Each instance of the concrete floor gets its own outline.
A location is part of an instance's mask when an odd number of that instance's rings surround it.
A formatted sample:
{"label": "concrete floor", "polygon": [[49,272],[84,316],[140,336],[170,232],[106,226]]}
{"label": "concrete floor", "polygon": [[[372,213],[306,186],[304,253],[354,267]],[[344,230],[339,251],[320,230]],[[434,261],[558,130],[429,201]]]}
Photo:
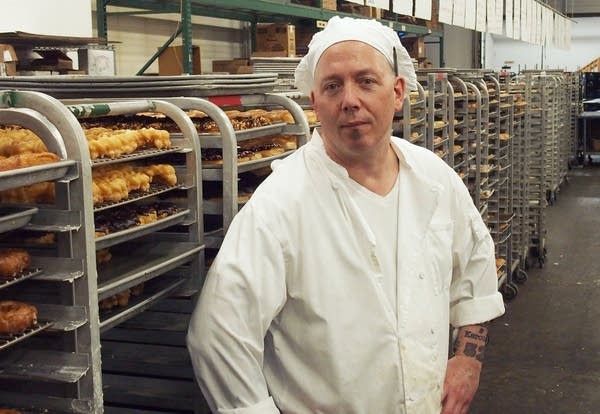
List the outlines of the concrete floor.
{"label": "concrete floor", "polygon": [[490,330],[491,341],[487,348],[480,388],[469,414],[566,414],[600,414],[600,166],[570,170],[568,181],[561,186],[556,202],[547,209],[547,254],[545,266],[541,269],[536,265],[529,269],[527,282],[519,286],[519,293],[513,301],[506,303],[507,313],[493,323]]}

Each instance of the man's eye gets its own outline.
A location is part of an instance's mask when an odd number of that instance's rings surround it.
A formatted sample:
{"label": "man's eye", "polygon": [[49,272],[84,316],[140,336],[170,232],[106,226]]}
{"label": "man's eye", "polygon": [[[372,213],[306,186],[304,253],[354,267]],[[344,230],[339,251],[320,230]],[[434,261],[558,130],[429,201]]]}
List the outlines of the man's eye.
{"label": "man's eye", "polygon": [[363,84],[367,85],[371,85],[376,83],[376,81],[374,79],[370,78],[364,78],[362,81]]}
{"label": "man's eye", "polygon": [[324,90],[327,91],[333,91],[335,90],[340,86],[336,83],[329,83],[324,85]]}

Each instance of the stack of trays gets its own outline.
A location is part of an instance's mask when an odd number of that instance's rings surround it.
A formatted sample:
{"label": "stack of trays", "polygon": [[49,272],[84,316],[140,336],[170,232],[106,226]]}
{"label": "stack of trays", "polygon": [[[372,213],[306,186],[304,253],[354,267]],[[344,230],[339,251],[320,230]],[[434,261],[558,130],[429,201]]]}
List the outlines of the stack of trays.
{"label": "stack of trays", "polygon": [[258,74],[228,75],[224,74],[214,75],[152,76],[133,76],[129,77],[105,76],[68,75],[60,76],[26,76],[4,77],[0,78],[0,89],[8,89],[38,91],[59,98],[153,98],[181,96],[192,97],[199,97],[248,94],[273,92],[277,85],[278,73],[267,72]]}
{"label": "stack of trays", "polygon": [[264,73],[276,73],[280,76],[277,81],[277,91],[288,91],[294,89],[294,72],[301,59],[300,57],[252,57],[251,62],[252,60],[253,71],[255,74]]}

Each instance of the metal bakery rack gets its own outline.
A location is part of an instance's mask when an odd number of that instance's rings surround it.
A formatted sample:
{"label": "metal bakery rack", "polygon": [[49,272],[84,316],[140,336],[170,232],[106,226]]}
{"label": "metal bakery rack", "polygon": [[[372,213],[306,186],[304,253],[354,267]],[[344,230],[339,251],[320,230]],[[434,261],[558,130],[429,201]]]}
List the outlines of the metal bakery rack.
{"label": "metal bakery rack", "polygon": [[[35,304],[41,320],[52,322],[47,330],[0,352],[0,402],[30,412],[98,413],[103,411],[104,396],[111,393],[110,378],[101,374],[105,350],[100,348],[100,334],[122,324],[163,298],[182,289],[199,289],[204,268],[203,257],[199,143],[194,126],[184,112],[171,103],[151,100],[66,106],[55,99],[40,93],[4,91],[0,94],[2,105],[2,123],[20,125],[31,130],[43,139],[50,149],[60,154],[63,161],[48,166],[27,168],[3,178],[3,188],[22,186],[33,182],[53,180],[55,188],[55,202],[50,205],[36,205],[37,211],[21,231],[51,233],[55,238],[51,244],[25,246],[33,255],[32,264],[42,272],[24,282],[3,290],[2,294]],[[157,111],[171,118],[183,132],[181,139],[173,139],[171,149],[142,151],[114,159],[91,160],[85,136],[77,118],[131,114],[143,111]],[[169,188],[150,188],[149,192],[108,204],[94,205],[92,197],[92,173],[96,168],[132,163],[149,164],[167,161],[175,166],[178,184]],[[171,202],[177,207],[153,221],[95,237],[94,224],[98,215],[159,200],[163,203]],[[99,311],[99,301],[139,285],[144,284],[143,293],[131,298],[128,304],[106,311]],[[97,252],[109,248],[113,258],[106,264],[97,263]],[[25,244],[25,237],[17,240]],[[3,243],[15,241],[8,238]]]}
{"label": "metal bakery rack", "polygon": [[548,112],[546,108],[549,104],[550,98],[550,78],[538,71],[524,71],[521,79],[525,82],[527,90],[526,98],[529,104],[530,117],[529,128],[529,180],[528,185],[529,207],[529,231],[531,239],[530,250],[531,255],[537,258],[540,268],[544,264],[546,252],[546,209],[547,205],[546,190],[547,181],[546,177],[548,166],[547,157],[552,149],[546,149],[547,141],[551,139],[546,137],[547,129],[552,129],[547,120]]}
{"label": "metal bakery rack", "polygon": [[426,147],[427,133],[427,108],[426,95],[422,85],[417,82],[415,91],[406,91],[402,111],[395,114],[393,124],[393,129],[394,135],[404,139],[414,144],[422,147]]}
{"label": "metal bakery rack", "polygon": [[469,86],[464,81],[454,74],[449,76],[449,118],[452,123],[452,127],[450,131],[451,137],[451,165],[457,173],[462,179],[465,185],[468,185],[469,175],[470,167],[469,169],[470,162],[474,162],[475,158],[470,156],[469,151],[468,110],[468,104]]}
{"label": "metal bakery rack", "polygon": [[[512,95],[514,103],[513,118],[513,132],[511,140],[513,159],[512,165],[513,173],[513,209],[514,215],[512,229],[512,242],[513,260],[518,264],[512,275],[513,280],[518,283],[524,283],[528,277],[526,271],[530,245],[529,216],[529,197],[528,193],[529,183],[529,141],[529,133],[530,113],[528,107],[528,90],[524,82],[506,79],[506,89]],[[504,292],[510,295],[518,293],[516,288],[513,292]]]}
{"label": "metal bakery rack", "polygon": [[448,77],[448,73],[454,71],[445,69],[418,69],[417,74],[418,82],[422,85],[425,91],[427,115],[427,131],[426,147],[432,151],[447,163],[450,163],[451,153],[450,141],[451,137],[450,132],[451,127],[449,118]]}

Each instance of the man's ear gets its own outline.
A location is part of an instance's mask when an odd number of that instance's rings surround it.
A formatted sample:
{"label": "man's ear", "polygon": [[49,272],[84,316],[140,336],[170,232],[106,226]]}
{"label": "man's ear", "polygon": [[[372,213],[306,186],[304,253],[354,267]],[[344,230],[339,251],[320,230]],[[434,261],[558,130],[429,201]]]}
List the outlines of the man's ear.
{"label": "man's ear", "polygon": [[397,76],[395,82],[394,86],[395,98],[395,105],[394,105],[396,112],[399,112],[402,108],[404,100],[406,83],[404,78],[400,76]]}

